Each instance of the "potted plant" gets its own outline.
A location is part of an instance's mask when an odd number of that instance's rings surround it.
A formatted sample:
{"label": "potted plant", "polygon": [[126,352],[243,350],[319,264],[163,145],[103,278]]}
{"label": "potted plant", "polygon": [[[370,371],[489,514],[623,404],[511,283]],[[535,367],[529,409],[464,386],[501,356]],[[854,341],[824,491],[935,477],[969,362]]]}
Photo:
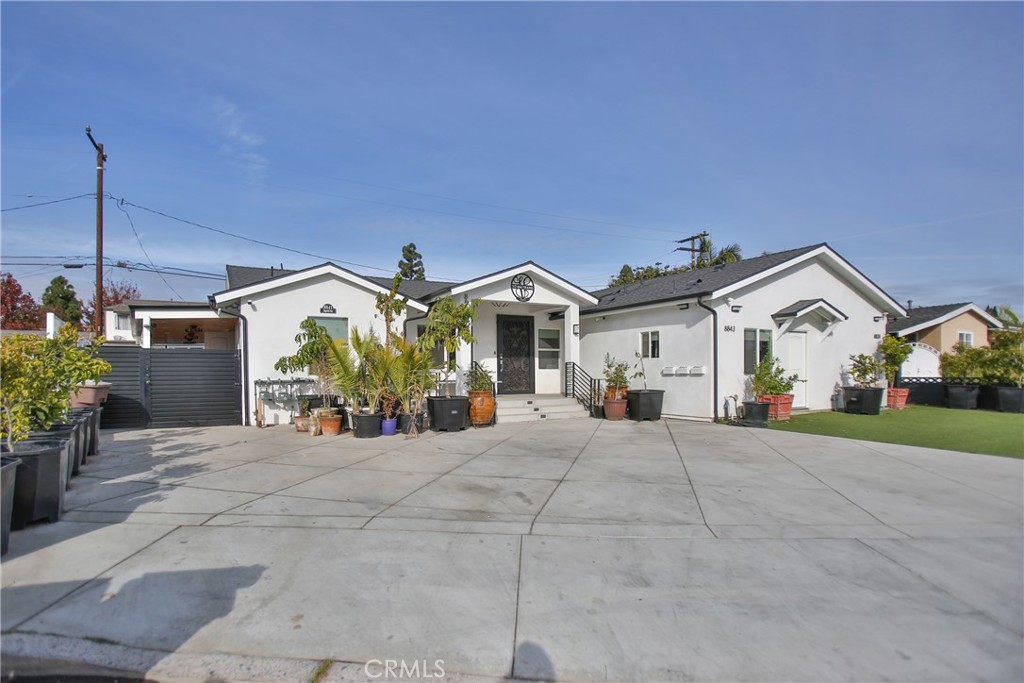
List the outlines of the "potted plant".
{"label": "potted plant", "polygon": [[604,414],[606,419],[614,421],[622,420],[626,413],[627,403],[628,379],[627,375],[629,368],[628,362],[620,362],[610,355],[606,353],[604,375],[606,383],[606,389],[604,401]]}
{"label": "potted plant", "polygon": [[308,432],[310,428],[310,402],[308,398],[300,398],[298,401],[298,414],[293,417],[293,422],[297,432]]}
{"label": "potted plant", "polygon": [[474,364],[468,373],[469,395],[469,413],[471,422],[475,426],[481,426],[491,424],[496,408],[493,392],[493,379],[489,372],[478,364]]}
{"label": "potted plant", "polygon": [[425,330],[418,340],[421,350],[428,353],[435,345],[442,345],[446,354],[446,361],[440,366],[443,371],[445,393],[444,397],[428,397],[427,402],[431,428],[435,430],[457,431],[465,428],[468,399],[467,395],[452,397],[449,382],[452,373],[456,368],[455,353],[463,343],[476,343],[476,339],[472,334],[472,326],[479,300],[458,304],[449,294],[434,303],[428,315]]}
{"label": "potted plant", "polygon": [[791,409],[794,397],[792,391],[796,383],[802,381],[797,374],[786,376],[779,359],[766,355],[755,368],[755,372],[751,378],[751,389],[757,403],[768,403],[768,419],[775,421],[789,421],[791,416]]}
{"label": "potted plant", "polygon": [[884,363],[873,355],[866,354],[850,355],[851,364],[849,372],[855,383],[853,387],[843,387],[845,412],[855,414],[877,415],[880,411],[884,388],[874,386],[878,378],[885,370]]}
{"label": "potted plant", "polygon": [[1000,306],[996,312],[996,316],[1005,326],[1001,329],[990,330],[990,347],[984,350],[982,360],[982,376],[986,386],[982,388],[983,394],[988,394],[987,407],[1003,412],[1024,413],[1024,330],[1018,317],[1009,306]]}
{"label": "potted plant", "polygon": [[368,405],[377,409],[381,416],[381,433],[386,436],[396,435],[398,416],[401,404],[401,396],[395,389],[395,379],[400,369],[399,357],[393,344],[375,345],[367,357],[369,385],[368,394]]}
{"label": "potted plant", "polygon": [[[947,406],[956,409],[976,409],[979,393],[979,386],[976,382],[981,380],[985,353],[987,349],[966,346],[961,343],[954,344],[953,353],[944,353],[940,355],[940,370],[945,382]],[[972,379],[976,383],[968,383]]]}
{"label": "potted plant", "polygon": [[416,438],[423,427],[423,405],[427,392],[434,387],[433,364],[431,356],[416,345],[399,338],[395,343],[398,354],[398,367],[394,379],[395,390],[402,398],[402,411],[399,417],[399,429],[410,438]]}
{"label": "potted plant", "polygon": [[894,335],[885,335],[879,343],[877,350],[883,364],[887,383],[887,408],[901,410],[905,408],[909,394],[909,388],[899,388],[895,386],[896,376],[903,364],[913,351],[909,342]]}
{"label": "potted plant", "polygon": [[314,377],[317,390],[321,400],[321,406],[315,409],[314,422],[314,431],[318,427],[326,435],[337,435],[341,431],[342,417],[338,408],[332,406],[333,388],[329,351],[334,343],[326,329],[311,318],[307,318],[300,323],[300,331],[295,337],[295,341],[299,348],[294,355],[280,357],[273,367],[281,373],[307,372]]}
{"label": "potted plant", "polygon": [[637,421],[650,420],[656,421],[661,419],[664,394],[664,390],[647,388],[646,375],[642,355],[636,351],[637,362],[633,366],[635,371],[631,378],[636,379],[642,379],[644,383],[644,389],[628,389],[626,397],[627,401],[627,411],[630,418]]}
{"label": "potted plant", "polygon": [[370,373],[372,358],[380,342],[376,335],[372,330],[367,334],[361,334],[357,327],[352,327],[349,344],[339,342],[331,346],[329,350],[334,386],[347,400],[351,425],[356,438],[373,438],[381,435],[381,413],[376,410],[379,394],[373,384]]}

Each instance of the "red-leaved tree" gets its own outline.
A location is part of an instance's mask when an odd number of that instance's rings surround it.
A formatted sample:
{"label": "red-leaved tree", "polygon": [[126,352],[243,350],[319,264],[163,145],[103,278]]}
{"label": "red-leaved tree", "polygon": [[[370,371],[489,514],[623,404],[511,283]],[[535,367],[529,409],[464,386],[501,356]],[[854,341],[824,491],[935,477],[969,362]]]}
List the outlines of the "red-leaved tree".
{"label": "red-leaved tree", "polygon": [[[103,290],[103,306],[104,310],[129,300],[136,300],[142,298],[141,292],[137,284],[127,280],[111,281],[104,281]],[[93,300],[88,301],[80,300],[83,313],[83,319],[86,329],[93,329],[93,325],[95,310],[95,304]]]}
{"label": "red-leaved tree", "polygon": [[0,273],[0,325],[3,329],[26,330],[35,330],[42,329],[44,325],[44,317],[39,304],[29,293],[23,291],[22,287],[11,273]]}

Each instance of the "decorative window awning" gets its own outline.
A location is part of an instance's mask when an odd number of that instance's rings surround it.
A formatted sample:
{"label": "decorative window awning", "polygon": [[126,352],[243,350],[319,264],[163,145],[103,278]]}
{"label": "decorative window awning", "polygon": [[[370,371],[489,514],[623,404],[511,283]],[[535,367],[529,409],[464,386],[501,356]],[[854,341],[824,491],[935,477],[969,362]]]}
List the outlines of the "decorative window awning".
{"label": "decorative window awning", "polygon": [[819,298],[812,300],[800,300],[772,314],[773,319],[779,327],[788,329],[797,319],[812,316],[824,322],[828,325],[827,331],[839,323],[848,319],[847,315],[824,299]]}

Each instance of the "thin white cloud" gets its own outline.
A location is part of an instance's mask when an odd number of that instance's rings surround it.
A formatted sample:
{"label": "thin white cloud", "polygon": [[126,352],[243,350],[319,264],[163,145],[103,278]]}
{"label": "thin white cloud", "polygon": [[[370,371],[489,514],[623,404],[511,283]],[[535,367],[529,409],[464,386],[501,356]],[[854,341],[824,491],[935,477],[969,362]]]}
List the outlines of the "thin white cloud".
{"label": "thin white cloud", "polygon": [[270,163],[269,159],[259,151],[265,142],[263,136],[249,128],[244,116],[240,113],[236,105],[222,96],[218,96],[214,103],[214,113],[218,131],[223,138],[219,152],[240,169],[250,183],[256,183],[266,179]]}

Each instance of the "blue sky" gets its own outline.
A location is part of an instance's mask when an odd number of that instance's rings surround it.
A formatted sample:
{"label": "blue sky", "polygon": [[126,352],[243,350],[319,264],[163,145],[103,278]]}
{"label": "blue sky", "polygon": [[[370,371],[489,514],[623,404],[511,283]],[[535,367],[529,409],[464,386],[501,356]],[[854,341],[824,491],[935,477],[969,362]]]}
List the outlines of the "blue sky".
{"label": "blue sky", "polygon": [[[1024,77],[1021,3],[45,3],[2,3],[2,260],[36,298],[56,273],[69,277],[83,297],[92,291],[93,271],[23,263],[92,262],[95,206],[90,197],[19,211],[21,206],[95,191],[94,152],[83,131],[87,123],[108,151],[105,191],[138,206],[105,202],[105,255],[115,260],[221,273],[225,263],[302,268],[330,259],[366,274],[390,275],[406,242],[417,243],[431,279],[466,279],[531,259],[588,289],[599,289],[624,263],[683,262],[672,241],[708,229],[716,244],[738,242],[747,256],[826,241],[898,300],[923,305],[972,300],[980,304],[1024,303]],[[111,269],[112,278],[137,281],[148,298],[204,299],[219,282]],[[316,255],[308,256],[246,242],[165,218],[139,207]]]}

